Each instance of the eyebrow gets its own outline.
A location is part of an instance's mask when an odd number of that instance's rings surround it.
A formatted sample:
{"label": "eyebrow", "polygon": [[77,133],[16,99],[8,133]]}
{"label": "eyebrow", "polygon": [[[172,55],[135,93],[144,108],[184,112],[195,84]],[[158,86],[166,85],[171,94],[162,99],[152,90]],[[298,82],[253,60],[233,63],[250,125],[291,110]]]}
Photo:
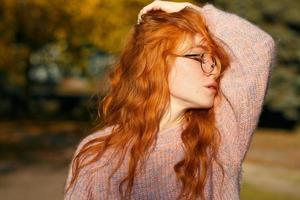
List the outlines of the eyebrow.
{"label": "eyebrow", "polygon": [[201,44],[197,45],[196,45],[191,48],[197,48],[198,47],[204,50],[208,49],[207,48],[205,45]]}
{"label": "eyebrow", "polygon": [[194,45],[194,47],[204,47],[204,45],[202,44],[196,44],[198,45]]}
{"label": "eyebrow", "polygon": [[[189,51],[188,52],[193,54],[197,54],[205,52],[207,49],[205,46],[200,45],[196,45],[196,46],[191,47]],[[196,50],[195,48],[201,48],[198,50],[199,49]],[[200,53],[195,53],[195,52],[199,52]]]}

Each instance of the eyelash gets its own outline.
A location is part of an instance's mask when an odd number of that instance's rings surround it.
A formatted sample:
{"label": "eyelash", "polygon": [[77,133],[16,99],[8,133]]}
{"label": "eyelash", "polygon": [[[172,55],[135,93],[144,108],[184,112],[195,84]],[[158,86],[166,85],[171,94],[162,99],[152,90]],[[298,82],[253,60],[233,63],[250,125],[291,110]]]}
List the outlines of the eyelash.
{"label": "eyelash", "polygon": [[[186,57],[193,59],[204,64],[206,62],[204,62],[202,57],[203,57],[204,54],[203,53],[201,54],[187,54]],[[199,58],[200,56],[200,60]]]}

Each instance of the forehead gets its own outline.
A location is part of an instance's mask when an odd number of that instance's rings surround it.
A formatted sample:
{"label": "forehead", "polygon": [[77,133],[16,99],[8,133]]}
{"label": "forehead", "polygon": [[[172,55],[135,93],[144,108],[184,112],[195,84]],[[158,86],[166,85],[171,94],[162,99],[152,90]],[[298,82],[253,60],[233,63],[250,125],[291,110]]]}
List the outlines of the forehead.
{"label": "forehead", "polygon": [[200,34],[196,34],[195,36],[194,34],[194,46],[200,46],[205,45],[205,43],[204,39]]}
{"label": "forehead", "polygon": [[204,49],[206,49],[206,43],[204,39],[201,34],[196,34],[191,36],[189,35],[185,35],[179,45],[178,50],[179,52],[184,53],[182,52],[187,52],[191,50]]}

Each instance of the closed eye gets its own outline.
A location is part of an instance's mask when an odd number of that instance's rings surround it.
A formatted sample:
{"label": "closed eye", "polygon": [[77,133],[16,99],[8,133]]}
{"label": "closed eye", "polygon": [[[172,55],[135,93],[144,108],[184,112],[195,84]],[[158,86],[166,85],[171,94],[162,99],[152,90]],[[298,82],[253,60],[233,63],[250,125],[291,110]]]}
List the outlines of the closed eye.
{"label": "closed eye", "polygon": [[183,56],[186,57],[193,59],[202,63],[205,63],[203,58],[204,54],[204,53],[200,54],[188,54]]}

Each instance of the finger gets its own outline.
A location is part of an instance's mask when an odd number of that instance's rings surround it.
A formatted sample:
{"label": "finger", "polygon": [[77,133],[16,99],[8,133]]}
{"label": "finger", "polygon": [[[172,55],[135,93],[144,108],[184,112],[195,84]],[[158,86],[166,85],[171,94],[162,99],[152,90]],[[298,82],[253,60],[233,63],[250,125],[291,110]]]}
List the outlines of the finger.
{"label": "finger", "polygon": [[138,24],[141,20],[141,16],[145,13],[142,9],[138,15]]}
{"label": "finger", "polygon": [[141,19],[141,15],[142,16],[144,12],[143,9],[139,12],[138,17],[138,24]]}
{"label": "finger", "polygon": [[138,15],[138,19],[137,22],[139,24],[141,20],[141,16],[151,10],[159,10],[161,9],[159,3],[161,3],[160,0],[156,0],[146,6],[142,8]]}
{"label": "finger", "polygon": [[141,16],[149,11],[153,9],[154,11],[156,8],[156,7],[150,4],[146,6],[139,12],[138,17],[138,24],[141,20]]}
{"label": "finger", "polygon": [[139,18],[141,18],[141,16],[150,10],[151,10],[151,9],[153,5],[152,6],[153,3],[150,4],[142,8],[138,15]]}

